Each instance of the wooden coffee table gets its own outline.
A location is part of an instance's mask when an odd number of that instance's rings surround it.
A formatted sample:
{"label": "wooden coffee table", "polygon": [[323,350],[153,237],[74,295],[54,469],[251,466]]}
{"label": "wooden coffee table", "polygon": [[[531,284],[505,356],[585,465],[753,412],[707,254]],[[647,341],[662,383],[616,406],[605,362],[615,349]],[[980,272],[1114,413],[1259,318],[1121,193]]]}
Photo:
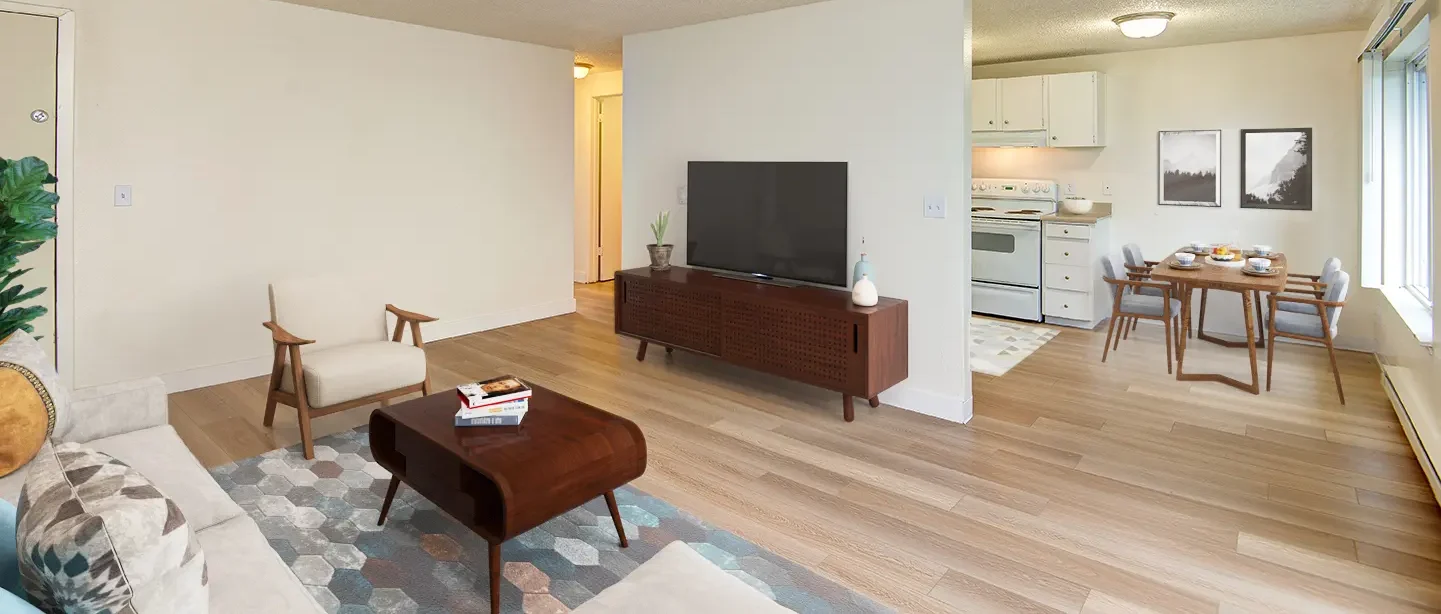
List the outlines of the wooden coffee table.
{"label": "wooden coffee table", "polygon": [[605,497],[623,548],[628,545],[613,490],[643,475],[646,464],[646,444],[640,429],[631,421],[532,384],[533,392],[528,413],[521,427],[455,427],[452,421],[461,404],[454,389],[373,411],[370,421],[370,442],[374,460],[393,475],[377,523],[383,525],[399,485],[403,482],[489,542],[491,613],[500,612],[501,544],[600,495]]}

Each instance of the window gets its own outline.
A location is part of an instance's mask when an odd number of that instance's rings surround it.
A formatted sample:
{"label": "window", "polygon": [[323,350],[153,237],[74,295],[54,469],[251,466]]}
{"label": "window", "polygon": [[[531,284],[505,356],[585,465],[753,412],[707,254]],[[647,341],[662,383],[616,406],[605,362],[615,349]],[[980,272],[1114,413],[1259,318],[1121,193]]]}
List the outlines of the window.
{"label": "window", "polygon": [[1427,49],[1422,49],[1405,64],[1405,99],[1404,200],[1402,204],[1403,232],[1402,242],[1401,285],[1427,305],[1432,305],[1431,282],[1432,243],[1431,208],[1432,195],[1431,186],[1429,99],[1427,64]]}

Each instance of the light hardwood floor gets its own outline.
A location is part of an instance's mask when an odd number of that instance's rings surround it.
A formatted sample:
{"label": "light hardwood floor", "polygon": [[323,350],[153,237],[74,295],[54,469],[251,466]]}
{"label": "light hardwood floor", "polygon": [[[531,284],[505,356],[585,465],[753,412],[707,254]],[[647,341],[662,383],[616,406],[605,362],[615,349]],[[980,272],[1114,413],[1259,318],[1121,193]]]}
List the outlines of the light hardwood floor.
{"label": "light hardwood floor", "polygon": [[[978,611],[1066,612],[1423,611],[1441,610],[1441,515],[1380,387],[1372,356],[1344,351],[1340,360],[1349,405],[1338,405],[1323,349],[1284,344],[1278,348],[1274,390],[1256,397],[1213,383],[1181,383],[1166,375],[1161,329],[1144,325],[1101,365],[1102,333],[1066,330],[1004,377],[974,376],[975,419],[968,425],[953,424],[886,406],[874,410],[858,402],[856,423],[842,423],[838,395],[680,353],[634,361],[636,343],[613,335],[610,287],[577,286],[579,313],[427,345],[432,375],[438,388],[509,372],[637,421],[648,437],[651,464],[636,486],[905,612]],[[171,395],[172,421],[192,450],[211,466],[298,442],[293,410],[280,407],[274,430],[262,427],[265,379],[259,378]],[[1245,352],[1192,342],[1187,368],[1249,376]],[[319,436],[367,422],[370,407],[315,420]]]}

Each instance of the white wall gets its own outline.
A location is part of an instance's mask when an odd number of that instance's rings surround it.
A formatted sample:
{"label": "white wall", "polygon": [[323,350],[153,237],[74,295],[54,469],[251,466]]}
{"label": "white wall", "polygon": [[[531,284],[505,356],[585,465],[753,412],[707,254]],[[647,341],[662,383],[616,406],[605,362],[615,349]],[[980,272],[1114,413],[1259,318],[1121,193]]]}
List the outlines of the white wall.
{"label": "white wall", "polygon": [[586,79],[575,80],[575,211],[574,282],[596,282],[594,250],[598,229],[594,208],[596,185],[593,172],[595,137],[594,113],[596,98],[622,94],[623,74],[620,70],[602,73],[591,73]]}
{"label": "white wall", "polygon": [[[1177,247],[1193,240],[1271,245],[1285,252],[1293,271],[1315,274],[1328,256],[1339,256],[1354,276],[1360,272],[1360,75],[1356,57],[1363,33],[1351,32],[1132,52],[976,67],[976,79],[1094,70],[1106,73],[1104,106],[1107,146],[1099,149],[976,149],[974,171],[976,177],[1037,177],[1075,183],[1079,194],[1097,200],[1114,202],[1113,251],[1130,242],[1138,243],[1149,259],[1158,259]],[[1314,208],[1307,212],[1240,209],[1240,129],[1291,128],[1314,128]],[[1222,129],[1222,208],[1191,208],[1157,205],[1157,134],[1160,130]],[[1345,348],[1374,349],[1374,314],[1379,296],[1355,284],[1340,326],[1338,343]],[[1243,331],[1238,294],[1213,295],[1207,315],[1207,329],[1239,334]],[[1114,195],[1102,195],[1103,181],[1112,183]]]}
{"label": "white wall", "polygon": [[[49,0],[77,13],[75,197],[61,209],[74,217],[76,385],[85,386],[140,376],[165,375],[173,390],[268,372],[270,342],[260,323],[268,317],[266,282],[283,277],[360,273],[383,287],[394,304],[443,318],[427,330],[432,339],[571,311],[572,166],[565,154],[573,151],[571,52],[359,17],[264,0]],[[134,207],[111,207],[113,185],[134,185]]]}
{"label": "white wall", "polygon": [[[855,261],[864,235],[882,294],[910,300],[910,379],[881,398],[888,403],[956,420],[969,420],[970,379],[965,326],[969,311],[969,2],[953,0],[836,0],[682,28],[626,37],[624,266],[647,265],[648,224],[662,209],[671,209],[674,262],[685,262],[686,211],[677,205],[677,188],[685,183],[688,160],[809,160],[850,162],[850,260]],[[951,216],[943,220],[922,218],[922,206],[927,193],[948,196]]]}

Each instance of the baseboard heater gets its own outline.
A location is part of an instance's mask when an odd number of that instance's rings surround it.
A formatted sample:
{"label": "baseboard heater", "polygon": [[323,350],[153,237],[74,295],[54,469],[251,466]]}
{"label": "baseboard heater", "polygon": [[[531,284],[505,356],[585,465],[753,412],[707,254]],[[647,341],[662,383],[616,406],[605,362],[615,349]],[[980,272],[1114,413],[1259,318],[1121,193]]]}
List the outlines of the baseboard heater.
{"label": "baseboard heater", "polygon": [[[1409,375],[1409,370],[1400,367],[1381,365],[1381,383],[1394,409],[1421,468],[1426,476],[1434,497],[1441,503],[1441,482],[1433,458],[1421,436],[1420,432],[1434,432],[1433,428],[1419,428],[1412,418],[1413,414],[1424,415],[1424,408],[1419,406],[1425,402],[1416,392],[1415,387],[1417,383]],[[1408,410],[1407,402],[1413,403]]]}

